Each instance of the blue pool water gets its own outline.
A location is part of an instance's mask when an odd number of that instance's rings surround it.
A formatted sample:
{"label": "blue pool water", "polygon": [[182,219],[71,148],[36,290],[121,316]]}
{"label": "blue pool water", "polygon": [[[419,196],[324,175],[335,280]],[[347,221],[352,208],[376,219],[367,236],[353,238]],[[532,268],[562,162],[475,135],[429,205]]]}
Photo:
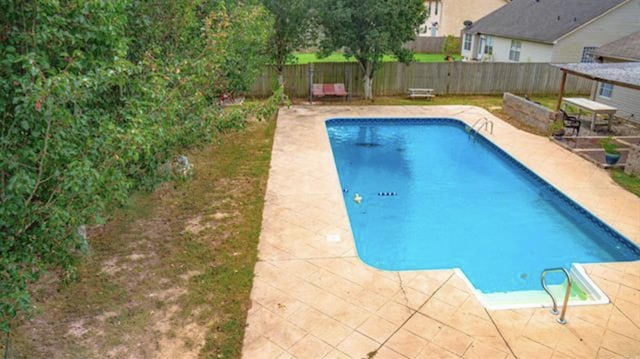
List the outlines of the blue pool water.
{"label": "blue pool water", "polygon": [[[640,250],[625,238],[576,204],[480,135],[471,137],[461,122],[450,119],[335,119],[327,121],[327,128],[358,253],[365,263],[382,270],[461,269],[476,288],[484,293],[541,290],[539,280],[542,269],[561,266],[569,269],[572,263],[585,263],[639,260]],[[363,198],[360,205],[353,200],[356,192]],[[560,283],[562,277],[554,277],[550,282]]]}

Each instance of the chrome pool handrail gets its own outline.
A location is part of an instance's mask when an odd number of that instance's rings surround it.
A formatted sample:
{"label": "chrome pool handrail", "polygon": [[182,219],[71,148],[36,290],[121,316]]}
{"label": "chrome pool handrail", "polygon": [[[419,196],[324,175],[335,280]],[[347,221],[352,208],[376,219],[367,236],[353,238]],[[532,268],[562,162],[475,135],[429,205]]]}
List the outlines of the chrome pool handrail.
{"label": "chrome pool handrail", "polygon": [[[471,128],[477,132],[479,132],[482,128],[484,125],[485,131],[487,131],[491,134],[493,134],[493,127],[494,125],[492,121],[486,117],[482,117],[477,120]],[[476,127],[479,123],[480,127],[479,125],[477,130]],[[490,129],[489,130],[489,125],[491,125]]]}
{"label": "chrome pool handrail", "polygon": [[469,138],[475,140],[475,137],[482,129],[484,126],[485,131],[490,132],[488,133],[493,134],[493,129],[494,125],[492,121],[486,117],[481,117],[472,125],[474,126],[466,126],[466,129],[469,134]]}
{"label": "chrome pool handrail", "polygon": [[565,316],[568,305],[568,301],[570,296],[572,286],[572,282],[570,274],[565,268],[559,267],[561,268],[552,268],[543,270],[541,274],[541,283],[543,288],[546,292],[552,299],[553,307],[550,312],[555,315],[559,314],[558,310],[557,303],[555,298],[548,288],[545,282],[545,277],[547,273],[554,272],[563,272],[567,278],[567,288],[560,315],[561,316],[555,320],[561,324],[566,324]]}

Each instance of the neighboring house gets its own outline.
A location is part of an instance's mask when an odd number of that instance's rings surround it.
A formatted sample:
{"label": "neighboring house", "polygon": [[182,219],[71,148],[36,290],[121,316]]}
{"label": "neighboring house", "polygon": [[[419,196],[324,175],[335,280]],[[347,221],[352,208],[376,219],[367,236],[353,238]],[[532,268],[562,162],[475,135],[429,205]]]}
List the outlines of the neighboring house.
{"label": "neighboring house", "polygon": [[[592,89],[591,98],[599,102],[618,108],[616,116],[638,122],[640,122],[640,91],[625,87],[599,82],[597,86]],[[617,62],[640,62],[640,31],[639,31],[602,46],[593,51],[594,56],[598,62],[610,63]]]}
{"label": "neighboring house", "polygon": [[593,61],[592,53],[596,48],[621,37],[640,30],[640,0],[514,0],[462,30],[463,35],[461,56],[468,61],[521,62],[546,62],[561,63]]}
{"label": "neighboring house", "polygon": [[460,35],[460,30],[466,20],[474,21],[507,4],[511,0],[425,0],[425,6],[427,9],[427,18],[424,24],[420,27],[419,36],[423,36],[436,37],[452,35],[456,37]]}

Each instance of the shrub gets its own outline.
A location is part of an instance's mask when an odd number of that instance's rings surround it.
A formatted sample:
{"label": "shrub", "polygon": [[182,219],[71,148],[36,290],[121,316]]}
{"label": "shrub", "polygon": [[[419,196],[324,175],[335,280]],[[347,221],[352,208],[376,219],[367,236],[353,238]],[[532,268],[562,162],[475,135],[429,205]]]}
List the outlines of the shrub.
{"label": "shrub", "polygon": [[0,18],[5,25],[0,40],[0,102],[3,112],[0,128],[0,237],[0,329],[8,332],[10,320],[30,306],[27,285],[46,269],[61,268],[65,279],[73,279],[75,258],[89,246],[76,229],[83,225],[104,222],[110,208],[121,204],[133,190],[150,187],[157,182],[156,169],[180,149],[208,141],[219,131],[242,127],[244,122],[236,115],[232,120],[223,115],[217,99],[220,93],[245,91],[264,64],[261,56],[244,56],[245,45],[259,48],[268,36],[270,19],[261,7],[239,3],[228,9],[220,1],[203,5],[189,1],[158,0],[150,2],[127,0],[93,1],[72,0],[68,1],[42,0],[22,3],[7,1],[0,3]]}
{"label": "shrub", "polygon": [[461,50],[461,43],[460,38],[452,36],[453,35],[448,35],[445,39],[443,43],[443,48],[442,50],[444,54],[448,56],[460,54]]}

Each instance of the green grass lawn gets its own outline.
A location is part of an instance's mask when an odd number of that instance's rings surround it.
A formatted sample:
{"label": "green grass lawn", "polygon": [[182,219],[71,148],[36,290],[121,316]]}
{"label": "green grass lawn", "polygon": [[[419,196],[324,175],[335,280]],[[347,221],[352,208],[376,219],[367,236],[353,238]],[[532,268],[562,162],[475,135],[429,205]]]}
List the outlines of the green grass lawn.
{"label": "green grass lawn", "polygon": [[628,175],[623,170],[619,169],[615,169],[610,172],[611,176],[615,182],[625,189],[639,197],[640,197],[640,177]]}
{"label": "green grass lawn", "polygon": [[116,211],[110,221],[100,230],[90,235],[91,251],[78,265],[78,280],[67,284],[45,279],[33,286],[34,311],[32,320],[23,320],[15,326],[11,345],[11,358],[77,358],[132,357],[141,358],[164,357],[239,358],[250,297],[259,234],[275,123],[275,120],[249,123],[246,129],[222,134],[212,143],[186,153],[194,167],[194,178],[185,182],[168,182],[161,185],[152,193],[140,193],[132,197],[129,205]]}
{"label": "green grass lawn", "polygon": [[[345,58],[343,54],[339,53],[334,53],[325,58],[319,59],[315,53],[299,53],[295,55],[297,59],[296,64],[304,64],[320,62],[356,62],[354,58],[349,59]],[[416,53],[414,56],[414,61],[419,62],[445,62],[445,54],[432,54]],[[390,55],[385,55],[383,61],[386,62],[394,62],[398,60]],[[461,56],[457,55],[453,55],[455,60],[459,60]]]}

